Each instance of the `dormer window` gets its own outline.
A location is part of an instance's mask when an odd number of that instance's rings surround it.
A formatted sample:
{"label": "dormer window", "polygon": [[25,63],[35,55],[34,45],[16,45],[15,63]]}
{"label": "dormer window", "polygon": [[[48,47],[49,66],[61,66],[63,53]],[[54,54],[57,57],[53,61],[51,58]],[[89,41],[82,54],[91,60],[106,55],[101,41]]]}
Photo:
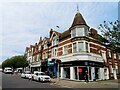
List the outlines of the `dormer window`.
{"label": "dormer window", "polygon": [[41,50],[41,46],[39,46],[38,50],[39,48],[39,52]]}
{"label": "dormer window", "polygon": [[59,37],[55,35],[54,34],[52,41],[52,46],[57,45],[59,41]]}
{"label": "dormer window", "polygon": [[78,27],[74,29],[71,31],[71,34],[72,38],[82,36],[87,36],[88,34],[88,29],[84,27]]}
{"label": "dormer window", "polygon": [[43,43],[43,49],[47,49],[48,47],[48,42],[45,40]]}

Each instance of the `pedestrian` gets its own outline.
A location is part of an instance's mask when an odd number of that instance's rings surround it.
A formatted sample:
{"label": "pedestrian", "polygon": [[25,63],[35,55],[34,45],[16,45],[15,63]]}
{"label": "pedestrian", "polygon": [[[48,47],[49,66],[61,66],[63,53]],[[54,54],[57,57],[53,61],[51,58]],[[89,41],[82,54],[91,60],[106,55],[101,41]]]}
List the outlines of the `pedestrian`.
{"label": "pedestrian", "polygon": [[89,81],[89,76],[87,71],[85,71],[85,77],[84,75],[85,81],[87,84]]}
{"label": "pedestrian", "polygon": [[50,77],[53,78],[53,71],[50,72]]}

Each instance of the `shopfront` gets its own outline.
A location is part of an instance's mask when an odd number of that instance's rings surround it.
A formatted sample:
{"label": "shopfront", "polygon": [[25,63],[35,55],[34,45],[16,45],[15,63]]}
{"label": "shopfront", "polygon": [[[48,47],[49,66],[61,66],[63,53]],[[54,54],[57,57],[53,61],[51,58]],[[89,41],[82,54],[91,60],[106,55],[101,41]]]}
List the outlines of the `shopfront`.
{"label": "shopfront", "polygon": [[33,74],[34,71],[41,71],[41,62],[33,62],[35,63],[31,63],[30,66],[30,70]]}
{"label": "shopfront", "polygon": [[58,68],[59,70],[59,76],[60,74],[60,68],[58,67],[58,63],[61,62],[60,60],[56,59],[50,59],[49,61],[48,59],[47,66],[47,70],[49,74],[52,73],[53,73],[53,77],[56,78],[58,73]]}
{"label": "shopfront", "polygon": [[61,78],[64,79],[80,80],[85,80],[84,75],[85,77],[85,72],[87,71],[89,75],[89,80],[93,81],[96,80],[102,79],[105,77],[102,75],[104,72],[104,64],[99,62],[89,61],[72,61],[70,62],[64,62],[60,63],[61,71]]}
{"label": "shopfront", "polygon": [[48,67],[47,64],[48,61],[46,60],[44,61],[42,61],[41,64],[41,70],[42,72],[46,72]]}

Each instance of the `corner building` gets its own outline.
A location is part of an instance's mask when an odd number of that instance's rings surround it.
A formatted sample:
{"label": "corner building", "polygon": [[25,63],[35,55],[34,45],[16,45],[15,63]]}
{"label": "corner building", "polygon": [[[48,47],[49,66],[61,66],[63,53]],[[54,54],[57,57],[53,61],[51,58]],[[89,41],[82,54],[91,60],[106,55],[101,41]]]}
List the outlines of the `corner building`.
{"label": "corner building", "polygon": [[[41,37],[38,43],[37,43],[33,46],[27,47],[25,53],[27,58],[29,62],[29,66],[31,71],[36,71],[36,70],[45,72],[46,71],[51,72],[52,70],[54,77],[57,77],[58,74],[61,79],[81,80],[84,80],[85,71],[88,71],[89,75],[89,80],[93,81],[96,80],[115,79],[116,79],[120,78],[120,74],[119,76],[120,70],[120,54],[117,53],[110,50],[110,48],[104,43],[98,39],[98,37],[102,37],[96,32],[98,31],[94,29],[89,27],[83,17],[79,11],[77,11],[72,24],[70,28],[67,30],[61,33],[52,29],[50,31],[50,37],[48,38],[46,37],[42,39]],[[59,71],[59,75],[58,73]]]}

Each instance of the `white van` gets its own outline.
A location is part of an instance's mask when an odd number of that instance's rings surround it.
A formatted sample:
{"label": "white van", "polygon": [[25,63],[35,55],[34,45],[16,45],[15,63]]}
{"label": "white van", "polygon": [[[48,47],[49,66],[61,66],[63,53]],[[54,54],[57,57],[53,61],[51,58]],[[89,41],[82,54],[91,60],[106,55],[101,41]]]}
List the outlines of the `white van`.
{"label": "white van", "polygon": [[4,69],[4,73],[9,74],[13,74],[13,69],[11,67],[7,67],[5,68]]}

